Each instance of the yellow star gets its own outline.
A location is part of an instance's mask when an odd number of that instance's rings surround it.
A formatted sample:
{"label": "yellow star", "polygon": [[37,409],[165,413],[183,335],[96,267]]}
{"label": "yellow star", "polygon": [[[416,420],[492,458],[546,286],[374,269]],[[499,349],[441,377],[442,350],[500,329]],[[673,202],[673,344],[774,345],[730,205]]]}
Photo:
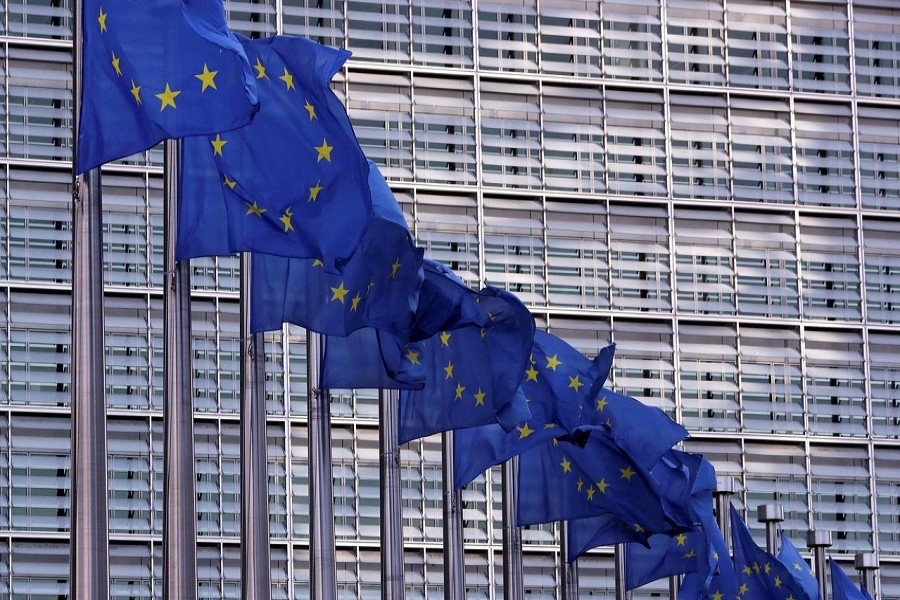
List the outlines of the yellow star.
{"label": "yellow star", "polygon": [[210,142],[212,146],[214,151],[214,155],[223,156],[223,149],[224,145],[228,143],[227,140],[223,140],[218,132],[216,138]]}
{"label": "yellow star", "polygon": [[317,118],[314,106],[307,100],[306,99],[304,108],[306,109],[309,114],[309,119],[312,120]]}
{"label": "yellow star", "polygon": [[478,392],[474,394],[475,399],[476,403],[476,406],[484,406],[485,393],[482,391],[480,387],[479,386]]}
{"label": "yellow star", "polygon": [[140,91],[141,87],[136,85],[132,79],[131,84],[132,86],[130,91],[138,105],[141,105],[142,103],[140,96]]}
{"label": "yellow star", "polygon": [[375,285],[375,280],[373,276],[370,280],[369,284],[367,286],[367,295],[369,294],[371,290]]}
{"label": "yellow star", "polygon": [[746,575],[752,575],[752,570],[749,566],[745,565],[742,570]]}
{"label": "yellow star", "polygon": [[556,424],[554,423],[545,423],[544,428],[545,429],[552,429],[556,427]]}
{"label": "yellow star", "polygon": [[266,78],[268,79],[265,66],[261,62],[258,56],[256,63],[253,68],[256,69],[257,73],[256,77],[257,79]]}
{"label": "yellow star", "polygon": [[588,501],[592,501],[595,494],[595,490],[593,487],[589,487],[587,491],[587,499]]}
{"label": "yellow star", "polygon": [[608,403],[604,396],[603,398],[598,399],[596,409],[598,412],[602,412],[605,408],[605,407]]}
{"label": "yellow star", "polygon": [[449,347],[449,340],[452,334],[449,332],[445,331],[440,334],[441,347]]}
{"label": "yellow star", "polygon": [[568,387],[574,389],[578,393],[580,389],[584,384],[581,383],[578,376],[577,375],[569,377],[570,381]]}
{"label": "yellow star", "polygon": [[749,588],[746,583],[744,583],[740,586],[739,590],[739,594],[742,596],[746,594],[749,590]]}
{"label": "yellow star", "polygon": [[634,529],[637,533],[641,533],[645,531],[645,529],[639,524],[637,523],[633,525]]}
{"label": "yellow star", "polygon": [[577,490],[580,494],[583,491],[584,481],[583,479],[579,478],[578,482],[576,483],[577,489]]}
{"label": "yellow star", "polygon": [[460,383],[458,383],[455,390],[455,399],[462,399],[462,394],[465,389],[465,387]]}
{"label": "yellow star", "polygon": [[284,227],[284,232],[286,233],[289,231],[293,230],[292,221],[291,223],[292,216],[292,212],[290,208],[286,208],[284,214],[278,219],[283,223]]}
{"label": "yellow star", "polygon": [[445,374],[445,380],[449,380],[453,375],[453,371],[454,367],[451,360],[450,361],[449,359],[447,364],[444,368]]}
{"label": "yellow star", "polygon": [[689,559],[694,557],[697,555],[696,554],[694,550],[690,550],[690,551],[684,554],[683,553],[683,558]]}
{"label": "yellow star", "polygon": [[339,300],[342,304],[345,303],[345,297],[349,290],[344,287],[345,286],[342,280],[337,288],[331,286],[332,296],[331,301]]}
{"label": "yellow star", "polygon": [[206,63],[203,64],[203,72],[194,76],[201,81],[202,85],[201,92],[205,92],[206,89],[210,87],[217,90],[217,88],[214,79],[218,72],[219,71],[210,71]]}
{"label": "yellow star", "polygon": [[406,357],[413,365],[420,365],[419,357],[419,353],[408,347]]}
{"label": "yellow star", "polygon": [[556,371],[557,367],[562,364],[558,359],[558,354],[554,354],[553,356],[547,358],[547,363],[546,368]]}
{"label": "yellow star", "polygon": [[322,260],[317,258],[318,259],[314,259],[312,266],[313,268],[320,267],[324,268],[324,264]]}
{"label": "yellow star", "polygon": [[785,599],[788,600],[795,600],[795,599],[792,594],[790,595]]}
{"label": "yellow star", "polygon": [[802,571],[802,568],[799,563],[795,562],[793,566],[794,569],[798,571]]}
{"label": "yellow star", "polygon": [[780,577],[776,576],[775,576],[774,580],[774,584],[776,588],[780,588],[782,584]]}
{"label": "yellow star", "polygon": [[609,485],[605,480],[606,479],[601,479],[600,481],[596,483],[596,487],[597,487],[601,494],[605,494],[606,490]]}
{"label": "yellow star", "polygon": [[107,27],[106,23],[107,13],[104,13],[101,6],[99,13],[98,20],[100,27],[101,32],[107,31]]}
{"label": "yellow star", "polygon": [[310,193],[308,201],[312,202],[317,200],[317,197],[323,188],[320,184],[320,179],[315,186],[309,188],[309,193]]}
{"label": "yellow star", "polygon": [[675,537],[677,544],[677,546],[684,546],[686,541],[686,535],[682,533],[680,533]]}
{"label": "yellow star", "polygon": [[391,279],[392,279],[396,278],[396,276],[401,265],[399,257],[399,255],[391,266],[391,276],[390,274]]}
{"label": "yellow star", "polygon": [[295,89],[293,78],[293,75],[288,71],[286,67],[284,67],[283,75],[278,78],[286,83],[286,90]]}
{"label": "yellow star", "polygon": [[711,596],[712,600],[723,600],[723,595],[721,592],[717,591]]}
{"label": "yellow star", "polygon": [[764,570],[767,575],[769,574],[771,569],[771,565],[768,563],[767,562],[764,566]]}
{"label": "yellow star", "polygon": [[356,312],[358,308],[358,306],[362,298],[362,297],[358,291],[355,296],[352,298],[351,303],[351,312]]}
{"label": "yellow star", "polygon": [[317,159],[317,163],[324,159],[329,162],[331,162],[331,151],[333,150],[333,146],[329,146],[326,139],[323,138],[323,145],[314,148],[316,151],[318,156]]}
{"label": "yellow star", "polygon": [[480,332],[480,336],[483,340],[486,336],[486,330],[483,328],[481,328]]}
{"label": "yellow star", "polygon": [[526,423],[521,427],[517,427],[519,434],[519,439],[524,439],[530,436],[535,431]]}
{"label": "yellow star", "polygon": [[121,77],[122,73],[120,66],[120,58],[116,56],[113,51],[111,63],[117,75]]}
{"label": "yellow star", "polygon": [[758,563],[754,563],[753,568],[754,572],[757,574],[761,573],[760,572],[760,566]]}
{"label": "yellow star", "polygon": [[571,463],[568,458],[564,458],[562,462],[560,464],[562,468],[564,473],[572,472],[571,471]]}
{"label": "yellow star", "polygon": [[254,215],[261,217],[267,210],[267,209],[259,207],[258,203],[255,200],[253,203],[248,205],[248,208],[245,216]]}
{"label": "yellow star", "polygon": [[169,85],[170,84],[166,83],[166,87],[164,92],[155,95],[161,102],[161,106],[160,111],[164,110],[167,106],[171,106],[172,108],[176,108],[175,99],[182,92],[171,90]]}
{"label": "yellow star", "polygon": [[538,372],[532,364],[528,367],[530,368],[525,371],[527,377],[525,381],[533,381],[537,382],[537,378]]}
{"label": "yellow star", "polygon": [[629,481],[629,483],[631,478],[635,473],[629,464],[625,469],[620,469],[621,474],[620,477]]}
{"label": "yellow star", "polygon": [[230,178],[226,175],[225,175],[223,183],[223,185],[227,186],[231,189],[233,190],[234,189],[236,185],[236,181],[230,180]]}

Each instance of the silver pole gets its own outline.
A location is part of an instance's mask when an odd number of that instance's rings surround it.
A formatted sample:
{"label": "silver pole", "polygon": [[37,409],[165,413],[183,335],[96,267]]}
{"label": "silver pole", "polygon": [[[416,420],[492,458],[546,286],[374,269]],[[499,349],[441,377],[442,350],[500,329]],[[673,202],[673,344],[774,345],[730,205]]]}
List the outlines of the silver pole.
{"label": "silver pole", "polygon": [[854,565],[858,573],[860,582],[862,588],[868,591],[873,600],[877,600],[876,595],[876,572],[879,566],[875,553],[857,553],[855,556]]}
{"label": "silver pole", "polygon": [[308,382],[308,439],[310,507],[310,576],[312,600],[333,600],[336,596],[336,568],[334,526],[330,408],[327,392],[320,389],[320,368],[323,352],[322,337],[318,334],[307,330]]}
{"label": "silver pole", "polygon": [[679,578],[676,574],[669,577],[669,596],[670,600],[677,600],[679,587]]}
{"label": "silver pole", "polygon": [[766,548],[769,553],[775,555],[777,548],[777,528],[779,523],[784,521],[784,513],[782,505],[778,504],[765,504],[757,507],[757,518],[758,522],[764,523],[766,532]]}
{"label": "silver pole", "polygon": [[[104,336],[101,178],[99,169],[94,169],[82,176],[73,178],[72,219],[73,225],[72,274],[72,449],[70,587],[70,598],[106,598],[109,594],[109,572],[106,405],[104,370]],[[82,87],[81,58],[83,44],[82,29],[82,1],[74,0],[73,99],[73,140],[77,141]],[[76,150],[73,145],[72,162],[74,167]]]}
{"label": "silver pole", "polygon": [[736,483],[733,477],[729,476],[717,478],[717,486],[714,495],[717,523],[725,541],[726,547],[730,544],[730,533],[729,512],[730,496],[736,492]]}
{"label": "silver pole", "polygon": [[825,600],[827,591],[826,554],[825,548],[832,546],[832,539],[831,532],[826,530],[809,530],[807,533],[807,546],[814,551],[815,574],[819,587],[820,597]]}
{"label": "silver pole", "polygon": [[626,591],[625,572],[626,549],[624,544],[615,544],[615,596],[616,600],[625,600],[629,597]]}
{"label": "silver pole", "polygon": [[404,583],[404,565],[402,523],[400,455],[398,440],[398,419],[399,391],[383,389],[379,391],[380,409],[380,453],[381,521],[380,525],[381,541],[381,596],[383,600],[402,600],[405,594]]}
{"label": "silver pole", "polygon": [[250,330],[251,256],[247,251],[241,254],[240,300],[241,376],[241,581],[243,600],[268,600],[271,596],[268,498],[267,482],[267,449],[264,381],[264,341],[262,333],[253,334]]}
{"label": "silver pole", "polygon": [[517,524],[518,456],[514,456],[504,463],[502,469],[502,481],[503,549],[503,578],[504,600],[524,600],[524,589],[523,566],[521,531]]}
{"label": "silver pole", "polygon": [[561,575],[560,596],[561,600],[577,600],[579,594],[578,583],[578,577],[576,561],[568,562],[568,555],[569,522],[562,521],[559,523],[560,531],[560,565]]}
{"label": "silver pole", "polygon": [[196,507],[191,355],[190,296],[190,261],[175,261],[177,214],[177,189],[180,143],[176,140],[165,140],[164,145],[164,273],[164,455],[163,570],[163,598],[167,600],[185,600],[197,597],[196,552]]}
{"label": "silver pole", "polygon": [[453,482],[454,477],[453,456],[453,437],[452,432],[444,432],[442,436],[442,475],[443,513],[444,521],[443,525],[444,579],[444,599],[449,600],[465,598],[464,547],[462,524],[462,513],[461,492],[454,489]]}

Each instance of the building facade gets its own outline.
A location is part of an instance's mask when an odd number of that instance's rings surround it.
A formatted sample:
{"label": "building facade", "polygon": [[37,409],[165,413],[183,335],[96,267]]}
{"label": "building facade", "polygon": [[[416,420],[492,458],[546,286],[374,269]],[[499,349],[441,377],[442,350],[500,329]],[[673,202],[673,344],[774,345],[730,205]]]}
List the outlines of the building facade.
{"label": "building facade", "polygon": [[[900,598],[900,22],[898,0],[315,0],[226,1],[232,28],[247,35],[300,34],[355,53],[335,82],[368,157],[380,164],[423,247],[474,285],[489,283],[515,291],[544,326],[590,355],[611,340],[618,344],[612,386],[664,409],[693,432],[684,448],[707,455],[720,474],[735,476],[739,492],[732,498],[762,542],[755,507],[768,501],[784,504],[786,530],[801,550],[809,527],[833,532],[833,552],[849,571],[854,552],[878,552],[882,598]],[[1,8],[0,161],[0,599],[67,599],[70,490],[70,391],[72,34],[71,0],[9,1]],[[159,149],[110,164],[103,175],[111,596],[118,600],[161,598],[162,418],[162,155]],[[197,471],[200,599],[240,598],[237,260],[193,260],[193,363]],[[268,463],[273,599],[297,599],[309,596],[305,335],[298,327],[267,335]],[[379,598],[379,512],[377,402],[375,391],[332,393],[335,524],[340,598]],[[436,437],[401,448],[407,597],[442,598],[440,446]],[[499,469],[494,469],[463,491],[468,598],[502,598]],[[525,586],[532,598],[555,598],[559,576],[556,526],[525,529]],[[582,597],[612,597],[612,553],[602,549],[578,561]],[[635,592],[635,598],[669,597],[664,582]]]}

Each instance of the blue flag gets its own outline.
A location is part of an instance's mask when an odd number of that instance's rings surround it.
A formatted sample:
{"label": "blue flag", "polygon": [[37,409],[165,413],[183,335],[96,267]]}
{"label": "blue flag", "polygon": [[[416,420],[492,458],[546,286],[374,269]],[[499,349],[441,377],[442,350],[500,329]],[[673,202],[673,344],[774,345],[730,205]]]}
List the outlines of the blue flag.
{"label": "blue flag", "polygon": [[785,533],[782,531],[780,536],[781,540],[781,546],[777,558],[784,565],[795,580],[803,589],[811,600],[823,600],[820,596],[818,582],[807,564]]}
{"label": "blue flag", "polygon": [[372,216],[369,168],[342,104],[328,85],[350,54],[346,51],[322,46],[304,38],[279,36],[254,40],[239,38],[256,74],[260,109],[250,125],[229,132],[222,130],[209,136],[184,139],[180,196],[177,257],[218,256],[240,251],[252,251],[288,257],[318,259],[327,272],[340,273],[360,242]]}
{"label": "blue flag", "polygon": [[569,526],[567,538],[567,561],[571,563],[588,551],[596,547],[625,543],[649,544],[649,539],[646,533],[640,533],[611,513],[607,512],[593,517],[582,518],[568,521]]}
{"label": "blue flag", "polygon": [[549,333],[536,331],[529,363],[519,388],[531,412],[530,417],[508,432],[496,424],[455,431],[454,485],[457,489],[463,487],[488,468],[554,438],[574,431],[587,423],[594,410],[588,393],[597,379],[605,380],[610,371],[615,345],[605,347],[594,361],[589,360],[563,340]]}
{"label": "blue flag", "polygon": [[375,164],[370,162],[369,179],[374,215],[360,245],[340,275],[326,273],[319,259],[295,259],[257,253],[253,254],[251,318],[251,329],[255,332],[277,329],[285,322],[293,323],[323,334],[343,336],[363,327],[371,327],[400,336],[408,336],[412,327],[422,278],[422,250],[417,248],[396,199]]}
{"label": "blue flag", "polygon": [[739,593],[742,600],[802,600],[812,600],[779,560],[756,545],[750,532],[732,505],[731,513],[732,540],[735,570],[739,586]]}
{"label": "blue flag", "polygon": [[607,436],[594,434],[589,430],[557,439],[521,453],[519,462],[518,524],[522,525],[583,518],[607,514],[615,516],[638,534],[649,534],[665,531],[682,523],[673,523],[666,513],[658,487],[649,472],[639,466]]}
{"label": "blue flag", "polygon": [[646,405],[635,399],[598,386],[598,389],[591,391],[591,397],[596,398],[594,408],[593,423],[604,426],[608,434],[641,466],[648,469],[655,465],[662,456],[677,443],[689,436],[687,430],[658,408]]}
{"label": "blue flag", "polygon": [[75,170],[81,173],[108,162],[146,150],[165,139],[230,130],[247,124],[257,109],[256,87],[247,57],[239,42],[227,27],[223,3],[217,0],[118,0],[114,2],[83,0],[83,38],[81,108]]}
{"label": "blue flag", "polygon": [[833,600],[871,600],[869,593],[863,588],[857,588],[832,557],[830,560],[831,582]]}
{"label": "blue flag", "polygon": [[345,338],[331,337],[327,340],[322,372],[322,384],[326,389],[347,388],[423,389],[426,379],[425,365],[417,358],[415,363],[406,358],[408,342],[424,342],[440,333],[466,327],[487,328],[491,326],[490,314],[478,303],[482,295],[469,289],[448,267],[431,260],[425,260],[423,264],[424,278],[421,285],[412,329],[408,337],[398,336],[368,328],[355,331]]}
{"label": "blue flag", "polygon": [[[510,431],[530,415],[524,396],[517,393],[521,376],[527,365],[535,331],[534,320],[527,308],[512,294],[489,286],[477,294],[461,286],[458,292],[475,300],[477,307],[487,315],[489,321],[483,325],[471,324],[445,330],[427,339],[406,344],[402,351],[405,361],[424,370],[425,384],[422,390],[401,390],[399,409],[399,441],[403,443],[438,432],[483,425],[496,422]],[[450,306],[430,305],[428,297],[420,295],[420,312],[440,317]]]}

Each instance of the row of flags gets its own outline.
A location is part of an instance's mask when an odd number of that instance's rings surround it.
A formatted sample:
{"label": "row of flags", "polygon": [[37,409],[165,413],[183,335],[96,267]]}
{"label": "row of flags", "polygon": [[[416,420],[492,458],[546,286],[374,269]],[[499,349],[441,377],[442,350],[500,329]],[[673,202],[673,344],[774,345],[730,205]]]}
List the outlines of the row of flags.
{"label": "row of flags", "polygon": [[[449,267],[424,258],[386,181],[361,150],[345,109],[329,85],[350,54],[290,35],[250,40],[228,30],[221,0],[85,1],[82,99],[75,169],[79,173],[145,150],[166,138],[181,138],[177,259],[252,252],[251,329],[259,333],[293,323],[327,336],[321,378],[323,388],[399,388],[399,443],[446,431],[454,431],[454,487],[462,488],[490,467],[519,456],[518,525],[570,520],[569,560],[598,545],[626,543],[627,584],[633,588],[663,576],[686,572],[680,598],[816,600],[818,588],[798,554],[778,561],[757,547],[734,512],[734,563],[712,513],[715,470],[702,456],[674,449],[688,432],[664,413],[606,386],[616,348],[611,343],[591,359],[551,333],[537,331],[529,310],[511,293],[491,286],[472,291]],[[787,557],[793,547],[784,537],[782,549]],[[803,567],[794,571],[784,560]]]}

